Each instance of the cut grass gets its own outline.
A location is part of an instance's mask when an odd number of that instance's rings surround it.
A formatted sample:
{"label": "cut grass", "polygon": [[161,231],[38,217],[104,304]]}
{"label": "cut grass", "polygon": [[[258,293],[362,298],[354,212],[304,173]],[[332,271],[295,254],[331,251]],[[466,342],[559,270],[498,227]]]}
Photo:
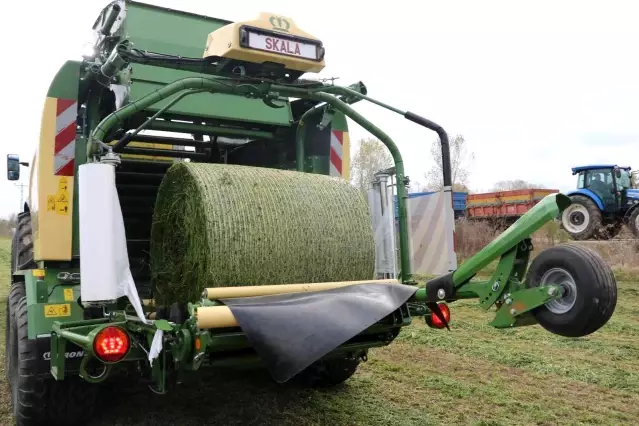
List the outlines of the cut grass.
{"label": "cut grass", "polygon": [[[110,393],[112,400],[102,405],[88,425],[185,425],[215,424],[226,425],[388,425],[392,426],[467,425],[633,425],[639,414],[639,282],[620,282],[619,304],[611,321],[601,330],[586,338],[572,339],[555,336],[536,326],[512,330],[495,330],[487,324],[494,313],[482,311],[472,300],[452,304],[452,331],[433,331],[416,318],[413,325],[403,331],[397,341],[388,347],[371,351],[369,359],[346,385],[332,390],[305,390],[274,384],[264,372],[230,373],[223,375],[209,371],[198,373],[193,382],[163,397],[157,396],[144,387],[123,388],[117,385]],[[0,240],[0,316],[3,320],[9,270],[9,241]],[[12,425],[9,394],[2,371],[0,375],[0,425]],[[4,345],[0,345],[0,368],[4,368]]]}

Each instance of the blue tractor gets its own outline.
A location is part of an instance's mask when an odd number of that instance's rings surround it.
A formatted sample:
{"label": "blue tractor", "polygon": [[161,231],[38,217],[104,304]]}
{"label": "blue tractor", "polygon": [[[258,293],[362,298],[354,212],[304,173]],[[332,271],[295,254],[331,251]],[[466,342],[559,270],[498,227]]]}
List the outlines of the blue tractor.
{"label": "blue tractor", "polygon": [[591,239],[604,240],[616,237],[625,224],[635,236],[639,238],[639,189],[637,189],[636,172],[631,172],[631,167],[620,167],[616,165],[589,165],[572,168],[572,174],[578,176],[577,183],[577,189],[568,193],[572,203],[561,215],[561,226],[576,240],[586,240]]}

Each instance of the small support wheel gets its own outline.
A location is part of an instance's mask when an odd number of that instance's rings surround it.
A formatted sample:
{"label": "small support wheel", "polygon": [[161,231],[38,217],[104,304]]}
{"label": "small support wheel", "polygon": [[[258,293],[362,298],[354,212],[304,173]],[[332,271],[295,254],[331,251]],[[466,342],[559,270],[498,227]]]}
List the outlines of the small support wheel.
{"label": "small support wheel", "polygon": [[611,269],[596,252],[583,247],[571,244],[555,246],[544,250],[532,261],[526,280],[526,286],[530,288],[545,285],[559,285],[562,293],[560,298],[550,301],[533,311],[533,315],[541,326],[552,333],[567,337],[583,337],[596,331],[608,322],[616,308],[617,298],[617,287],[615,278]]}

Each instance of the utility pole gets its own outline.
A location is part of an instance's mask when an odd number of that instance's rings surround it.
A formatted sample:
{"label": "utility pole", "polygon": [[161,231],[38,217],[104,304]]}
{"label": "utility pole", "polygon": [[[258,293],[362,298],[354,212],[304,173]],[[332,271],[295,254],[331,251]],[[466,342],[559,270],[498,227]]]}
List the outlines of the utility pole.
{"label": "utility pole", "polygon": [[20,205],[18,211],[19,213],[23,211],[22,210],[24,205],[24,188],[28,186],[27,185],[23,183],[16,183],[14,184],[20,188]]}

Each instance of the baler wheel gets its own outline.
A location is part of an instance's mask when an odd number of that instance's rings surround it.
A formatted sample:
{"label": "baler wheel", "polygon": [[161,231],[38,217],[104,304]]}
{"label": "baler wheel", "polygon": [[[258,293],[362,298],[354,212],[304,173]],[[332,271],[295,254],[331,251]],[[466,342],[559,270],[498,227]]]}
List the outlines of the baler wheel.
{"label": "baler wheel", "polygon": [[10,389],[13,365],[14,353],[17,349],[17,334],[15,331],[15,312],[20,299],[25,296],[25,290],[23,282],[12,284],[7,298],[5,332],[5,377]]}
{"label": "baler wheel", "polygon": [[532,262],[526,280],[526,286],[530,288],[550,284],[560,285],[562,292],[561,298],[549,302],[533,311],[534,316],[542,327],[555,334],[567,337],[581,337],[593,333],[606,324],[615,310],[617,299],[617,290],[615,278],[611,269],[598,254],[590,249],[573,244],[565,244],[551,247],[542,251]]}
{"label": "baler wheel", "polygon": [[301,384],[311,387],[323,388],[334,387],[346,381],[356,373],[360,360],[359,358],[333,358],[335,359],[322,360],[312,364],[304,370],[298,374],[297,379]]}
{"label": "baler wheel", "polygon": [[13,337],[11,346],[7,348],[7,353],[11,355],[9,372],[13,411],[17,426],[29,426],[59,424],[70,425],[85,424],[87,419],[91,417],[97,397],[97,386],[82,382],[80,378],[70,377],[59,383],[50,378],[43,378],[36,375],[38,358],[39,354],[34,340],[28,338],[28,321],[25,288],[21,285],[14,285],[11,290],[16,291],[20,297],[16,296],[12,298],[13,303],[18,298],[16,305],[12,306],[13,315],[11,324]]}
{"label": "baler wheel", "polygon": [[19,213],[17,218],[16,235],[15,254],[11,256],[16,256],[15,262],[12,268],[12,274],[14,270],[35,269],[37,265],[34,260],[34,254],[32,234],[32,228],[30,212],[26,211]]}

